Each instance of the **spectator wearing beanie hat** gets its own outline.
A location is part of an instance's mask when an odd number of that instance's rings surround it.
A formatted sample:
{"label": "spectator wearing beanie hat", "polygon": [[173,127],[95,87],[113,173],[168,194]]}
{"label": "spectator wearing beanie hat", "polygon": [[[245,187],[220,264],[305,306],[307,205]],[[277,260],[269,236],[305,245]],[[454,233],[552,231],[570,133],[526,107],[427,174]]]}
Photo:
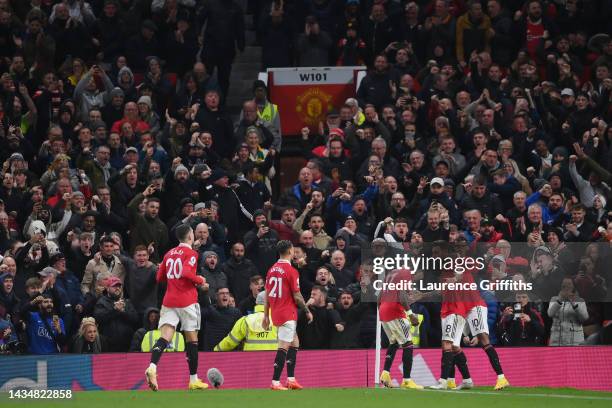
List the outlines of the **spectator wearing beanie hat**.
{"label": "spectator wearing beanie hat", "polygon": [[228,283],[227,277],[221,268],[218,255],[213,251],[205,251],[198,261],[198,269],[197,274],[204,277],[208,286],[208,296],[214,297],[214,295],[219,287],[227,287]]}

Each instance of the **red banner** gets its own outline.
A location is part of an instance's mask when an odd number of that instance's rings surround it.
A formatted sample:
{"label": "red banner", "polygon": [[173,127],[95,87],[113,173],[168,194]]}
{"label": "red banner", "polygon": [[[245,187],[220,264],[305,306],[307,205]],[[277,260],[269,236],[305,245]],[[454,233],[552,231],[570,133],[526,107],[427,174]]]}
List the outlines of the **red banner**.
{"label": "red banner", "polygon": [[347,98],[354,97],[356,93],[356,77],[359,67],[331,67],[327,68],[291,68],[271,69],[268,73],[268,85],[271,101],[278,106],[281,119],[282,135],[298,135],[304,126],[308,126],[312,132],[316,132],[320,122],[325,122],[326,115],[333,110],[338,110],[344,103]]}

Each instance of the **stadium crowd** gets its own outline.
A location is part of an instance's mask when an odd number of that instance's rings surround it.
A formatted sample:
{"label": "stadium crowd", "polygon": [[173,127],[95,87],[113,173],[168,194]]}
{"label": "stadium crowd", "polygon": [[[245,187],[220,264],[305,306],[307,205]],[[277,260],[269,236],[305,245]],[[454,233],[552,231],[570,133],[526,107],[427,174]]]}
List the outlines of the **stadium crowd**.
{"label": "stadium crowd", "polygon": [[[373,269],[363,254],[379,245],[397,245],[413,254],[463,253],[482,247],[488,266],[477,279],[528,281],[540,286],[539,299],[519,291],[507,303],[484,291],[492,344],[514,346],[612,344],[612,308],[607,300],[612,280],[607,263],[612,257],[612,217],[608,209],[612,171],[612,45],[612,3],[604,0],[414,0],[250,0],[264,67],[289,66],[367,65],[369,70],[356,93],[312,131],[306,128],[294,139],[306,161],[294,184],[280,192],[277,186],[282,142],[279,108],[267,99],[266,83],[255,80],[238,119],[232,120],[225,107],[233,58],[245,47],[244,13],[234,0],[0,0],[0,162],[3,166],[0,193],[0,351],[7,353],[148,351],[155,342],[163,286],[154,281],[158,263],[176,242],[174,229],[185,223],[194,228],[199,272],[208,282],[200,294],[203,350],[276,349],[275,338],[249,344],[250,332],[261,336],[262,299],[258,297],[268,267],[276,261],[275,243],[286,238],[296,245],[294,264],[300,273],[301,290],[315,317],[311,325],[299,319],[298,332],[303,349],[374,347],[377,303],[361,299],[372,291]],[[412,306],[421,323],[412,329],[416,347],[440,345],[440,303],[419,301]],[[184,340],[176,333],[172,349],[184,350]]]}

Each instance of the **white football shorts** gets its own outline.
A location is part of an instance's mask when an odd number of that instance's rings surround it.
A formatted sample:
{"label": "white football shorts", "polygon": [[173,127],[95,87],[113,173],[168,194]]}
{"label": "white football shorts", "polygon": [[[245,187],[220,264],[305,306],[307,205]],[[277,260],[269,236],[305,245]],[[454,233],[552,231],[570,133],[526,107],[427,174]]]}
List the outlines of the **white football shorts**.
{"label": "white football shorts", "polygon": [[455,314],[450,314],[442,319],[442,341],[451,341],[455,347],[460,347],[465,324],[465,319],[461,315]]}
{"label": "white football shorts", "polygon": [[472,337],[482,333],[489,334],[488,321],[488,312],[487,307],[483,306],[475,306],[468,312],[467,319],[468,324]]}
{"label": "white football shorts", "polygon": [[166,324],[172,326],[176,329],[180,321],[182,331],[200,331],[201,319],[200,306],[197,302],[186,307],[180,308],[169,308],[162,305],[160,312],[160,320],[157,328],[160,328]]}
{"label": "white football shorts", "polygon": [[277,335],[279,340],[285,342],[291,343],[294,339],[296,335],[297,322],[294,320],[290,320],[285,322],[280,326],[278,326]]}
{"label": "white football shorts", "polygon": [[390,344],[395,344],[402,345],[412,340],[410,329],[410,324],[409,319],[405,318],[399,318],[386,322],[382,322],[382,327],[389,340]]}

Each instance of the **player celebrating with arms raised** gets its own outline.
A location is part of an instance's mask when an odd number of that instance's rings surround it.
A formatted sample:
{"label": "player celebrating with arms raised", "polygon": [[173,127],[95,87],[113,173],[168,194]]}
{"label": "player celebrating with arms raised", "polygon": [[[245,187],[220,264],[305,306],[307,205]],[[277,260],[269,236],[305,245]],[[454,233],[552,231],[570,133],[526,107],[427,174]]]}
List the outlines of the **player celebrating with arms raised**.
{"label": "player celebrating with arms raised", "polygon": [[[264,306],[264,315],[262,326],[265,330],[269,330],[270,324],[270,313],[271,311],[272,322],[278,329],[278,348],[274,363],[274,369],[271,390],[282,390],[293,389],[298,390],[303,388],[296,380],[294,375],[297,354],[299,346],[299,340],[296,332],[297,322],[297,308],[305,311],[308,323],[312,322],[313,316],[306,304],[300,292],[299,281],[299,273],[291,264],[294,249],[291,241],[282,240],[277,243],[276,247],[280,259],[268,270],[265,286],[266,295]],[[286,361],[287,368],[287,387],[282,386],[279,380]]]}
{"label": "player celebrating with arms raised", "polygon": [[176,228],[176,237],[180,244],[166,253],[156,275],[156,281],[161,282],[168,282],[160,313],[159,328],[162,336],[156,341],[151,353],[151,362],[145,373],[146,380],[150,388],[154,391],[158,391],[157,374],[157,365],[164,351],[174,335],[178,323],[180,322],[186,342],[185,346],[190,375],[188,390],[200,390],[208,388],[208,384],[201,381],[197,376],[198,360],[198,332],[200,328],[201,316],[197,288],[206,284],[205,278],[196,274],[197,269],[198,253],[191,248],[194,241],[194,234],[192,228],[185,224]]}

